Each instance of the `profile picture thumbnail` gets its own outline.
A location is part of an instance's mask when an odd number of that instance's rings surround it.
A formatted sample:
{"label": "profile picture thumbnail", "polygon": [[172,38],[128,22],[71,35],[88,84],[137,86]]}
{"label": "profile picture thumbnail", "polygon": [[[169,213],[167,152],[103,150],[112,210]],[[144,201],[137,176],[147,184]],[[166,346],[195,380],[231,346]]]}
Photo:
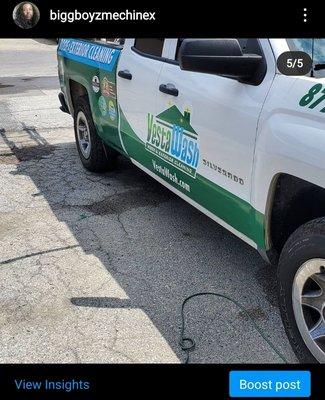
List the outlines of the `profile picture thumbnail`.
{"label": "profile picture thumbnail", "polygon": [[34,3],[30,2],[22,2],[18,4],[17,4],[13,11],[13,19],[17,26],[18,26],[23,29],[29,29],[34,27],[38,22],[40,18],[40,13],[38,8]]}

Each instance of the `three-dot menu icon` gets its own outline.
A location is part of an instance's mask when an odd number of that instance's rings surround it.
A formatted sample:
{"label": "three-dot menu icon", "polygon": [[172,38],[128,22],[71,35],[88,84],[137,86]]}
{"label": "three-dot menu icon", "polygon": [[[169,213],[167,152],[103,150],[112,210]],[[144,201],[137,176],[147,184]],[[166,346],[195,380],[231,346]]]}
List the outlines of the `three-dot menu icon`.
{"label": "three-dot menu icon", "polygon": [[307,21],[307,8],[304,8],[303,11],[303,19],[304,17],[303,22],[306,23]]}

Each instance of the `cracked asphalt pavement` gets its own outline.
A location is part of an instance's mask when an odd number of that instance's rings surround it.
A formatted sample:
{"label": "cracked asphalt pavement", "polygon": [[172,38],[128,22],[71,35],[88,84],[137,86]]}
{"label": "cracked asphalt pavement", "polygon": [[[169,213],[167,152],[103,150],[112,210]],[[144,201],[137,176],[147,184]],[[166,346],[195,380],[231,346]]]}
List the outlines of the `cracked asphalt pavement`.
{"label": "cracked asphalt pavement", "polygon": [[[186,297],[200,291],[216,291],[234,298],[246,307],[252,317],[290,362],[297,362],[284,333],[278,310],[276,295],[275,269],[264,262],[256,251],[143,173],[124,158],[120,157],[116,171],[101,175],[87,172],[80,163],[75,144],[71,117],[60,111],[57,96],[59,89],[56,62],[56,43],[45,40],[0,39],[0,363],[37,362],[62,363],[130,363],[174,363],[183,362],[185,357],[178,344],[181,324],[180,307]],[[186,333],[197,341],[196,351],[191,354],[190,362],[205,363],[277,363],[282,361],[262,339],[242,312],[226,300],[204,297],[191,300],[186,309]]]}

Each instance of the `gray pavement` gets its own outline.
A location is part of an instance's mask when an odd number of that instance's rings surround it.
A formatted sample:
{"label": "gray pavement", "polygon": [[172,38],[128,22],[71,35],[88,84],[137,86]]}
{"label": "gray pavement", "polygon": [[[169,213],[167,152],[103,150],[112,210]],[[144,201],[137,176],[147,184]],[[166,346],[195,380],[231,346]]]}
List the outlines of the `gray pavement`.
{"label": "gray pavement", "polygon": [[[0,330],[0,362],[110,362],[183,362],[184,356],[178,345],[180,329],[180,307],[186,296],[202,291],[216,291],[233,297],[247,308],[253,318],[290,362],[296,361],[284,332],[277,307],[275,284],[275,269],[267,265],[253,249],[199,212],[140,171],[127,160],[121,157],[116,171],[100,175],[87,172],[80,163],[75,145],[71,117],[60,111],[57,96],[59,90],[56,69],[56,43],[44,40],[12,40],[0,40]],[[195,338],[198,348],[191,355],[191,362],[206,363],[282,362],[257,333],[241,311],[225,300],[212,298],[197,298],[187,306],[187,334]]]}

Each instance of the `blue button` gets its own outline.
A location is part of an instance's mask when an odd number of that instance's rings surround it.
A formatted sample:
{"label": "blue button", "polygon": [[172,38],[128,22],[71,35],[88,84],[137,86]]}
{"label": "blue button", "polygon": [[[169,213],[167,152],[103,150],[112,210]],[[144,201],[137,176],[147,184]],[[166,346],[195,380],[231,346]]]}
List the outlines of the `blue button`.
{"label": "blue button", "polygon": [[229,393],[230,397],[310,397],[311,393],[311,376],[310,371],[302,371],[295,371],[231,371],[229,377]]}

